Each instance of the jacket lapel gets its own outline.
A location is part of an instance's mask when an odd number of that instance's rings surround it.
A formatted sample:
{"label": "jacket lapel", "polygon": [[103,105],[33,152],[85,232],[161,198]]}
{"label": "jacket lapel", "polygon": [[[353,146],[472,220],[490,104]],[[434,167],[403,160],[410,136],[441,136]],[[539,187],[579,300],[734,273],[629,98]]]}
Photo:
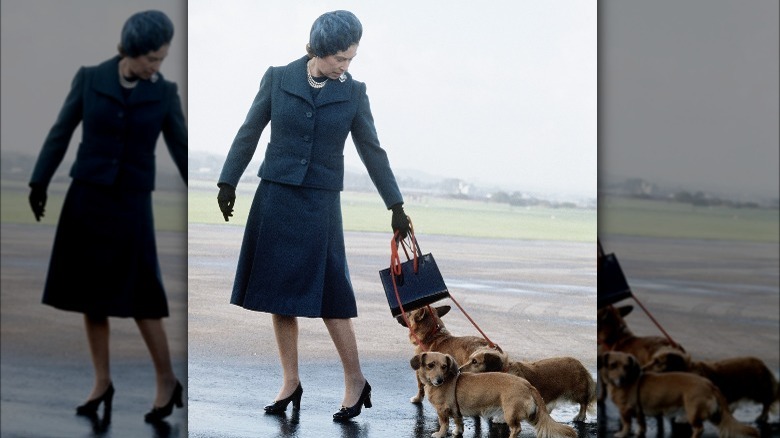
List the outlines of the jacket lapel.
{"label": "jacket lapel", "polygon": [[281,88],[285,91],[301,98],[314,107],[317,107],[336,102],[349,100],[351,93],[351,75],[347,72],[347,80],[343,83],[337,80],[328,80],[327,84],[321,89],[315,100],[312,97],[312,92],[307,77],[306,63],[308,62],[308,56],[303,57],[287,65],[284,72],[281,83]]}
{"label": "jacket lapel", "polygon": [[163,94],[163,88],[164,78],[158,71],[158,78],[156,82],[152,82],[149,80],[140,80],[133,91],[128,98],[128,105],[132,106],[142,103],[162,100]]}
{"label": "jacket lapel", "polygon": [[285,91],[301,98],[308,102],[311,106],[315,106],[312,98],[312,94],[309,88],[307,77],[306,64],[308,60],[308,56],[303,57],[287,65],[284,71],[281,83],[281,88]]}
{"label": "jacket lapel", "polygon": [[316,98],[315,105],[317,107],[336,102],[345,101],[349,100],[352,88],[350,83],[351,79],[351,75],[347,72],[347,78],[343,83],[338,80],[328,80],[327,84],[322,89]]}
{"label": "jacket lapel", "polygon": [[[99,65],[95,72],[92,86],[97,91],[112,98],[122,105],[125,105],[125,101],[118,78],[118,64],[121,57],[117,56]],[[127,105],[135,105],[146,102],[162,100],[164,79],[162,75],[158,73],[158,80],[154,83],[147,80],[140,80],[138,84],[128,98]]]}
{"label": "jacket lapel", "polygon": [[94,75],[92,86],[98,92],[111,97],[118,102],[123,104],[124,100],[118,79],[118,64],[120,57],[117,56],[109,60],[100,64],[97,68]]}

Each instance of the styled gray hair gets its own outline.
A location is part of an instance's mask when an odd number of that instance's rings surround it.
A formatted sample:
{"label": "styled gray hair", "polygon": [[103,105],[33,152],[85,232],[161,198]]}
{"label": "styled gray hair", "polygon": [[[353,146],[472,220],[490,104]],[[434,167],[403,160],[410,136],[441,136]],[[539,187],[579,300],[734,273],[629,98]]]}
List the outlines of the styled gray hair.
{"label": "styled gray hair", "polygon": [[174,27],[172,22],[167,15],[160,11],[156,10],[149,10],[136,13],[127,19],[122,29],[119,50],[121,54],[133,58],[147,54],[147,53],[159,50],[162,46],[171,42],[174,32]]}
{"label": "styled gray hair", "polygon": [[315,20],[311,29],[309,43],[306,48],[309,54],[319,57],[323,57],[344,51],[354,44],[359,44],[362,34],[362,24],[354,14],[345,10],[337,10],[323,14]]}

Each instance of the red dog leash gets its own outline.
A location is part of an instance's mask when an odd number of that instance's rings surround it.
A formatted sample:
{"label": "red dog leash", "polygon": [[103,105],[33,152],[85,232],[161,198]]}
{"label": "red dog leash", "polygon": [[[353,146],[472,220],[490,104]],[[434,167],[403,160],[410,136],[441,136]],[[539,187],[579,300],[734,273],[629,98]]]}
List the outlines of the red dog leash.
{"label": "red dog leash", "polygon": [[[412,336],[420,347],[425,351],[429,351],[429,349],[412,330],[408,318],[401,302],[400,295],[397,286],[395,277],[401,275],[402,271],[400,258],[398,250],[399,243],[405,254],[408,259],[412,259],[414,263],[414,271],[418,272],[418,258],[419,246],[417,245],[411,220],[408,216],[410,228],[407,238],[411,241],[407,244],[404,240],[398,238],[398,231],[395,232],[390,244],[391,248],[391,260],[390,262],[391,278],[397,302],[403,318]],[[488,343],[490,347],[503,353],[503,350],[491,340],[458,302],[450,292],[449,297]],[[407,245],[413,254],[413,259],[408,256]],[[430,312],[432,312],[431,306],[427,306]]]}

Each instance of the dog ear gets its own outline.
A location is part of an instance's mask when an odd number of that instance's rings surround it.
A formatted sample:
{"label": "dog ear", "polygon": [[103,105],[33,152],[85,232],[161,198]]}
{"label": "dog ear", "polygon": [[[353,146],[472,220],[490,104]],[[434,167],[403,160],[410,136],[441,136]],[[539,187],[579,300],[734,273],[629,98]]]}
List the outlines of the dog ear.
{"label": "dog ear", "polygon": [[483,355],[483,359],[485,367],[485,371],[489,372],[490,371],[502,371],[504,366],[503,361],[500,355],[495,353],[489,352],[485,352]]}
{"label": "dog ear", "polygon": [[680,372],[688,371],[689,365],[689,360],[684,354],[675,352],[671,352],[666,355],[666,371],[682,371]]}
{"label": "dog ear", "polygon": [[396,317],[397,322],[402,326],[406,328],[408,328],[408,326],[403,316],[404,315],[400,315]]}
{"label": "dog ear", "polygon": [[438,316],[440,318],[447,314],[451,310],[451,306],[447,305],[443,305],[443,306],[436,307],[436,312]]}
{"label": "dog ear", "polygon": [[630,313],[633,309],[633,305],[625,305],[627,306],[622,306],[618,308],[617,309],[621,317],[624,317]]}
{"label": "dog ear", "polygon": [[448,374],[453,375],[457,375],[459,372],[459,366],[457,362],[454,357],[450,355],[446,355],[446,357],[448,368],[447,370]]}
{"label": "dog ear", "polygon": [[422,365],[424,353],[423,354],[417,355],[411,358],[410,363],[411,367],[415,370],[419,369]]}

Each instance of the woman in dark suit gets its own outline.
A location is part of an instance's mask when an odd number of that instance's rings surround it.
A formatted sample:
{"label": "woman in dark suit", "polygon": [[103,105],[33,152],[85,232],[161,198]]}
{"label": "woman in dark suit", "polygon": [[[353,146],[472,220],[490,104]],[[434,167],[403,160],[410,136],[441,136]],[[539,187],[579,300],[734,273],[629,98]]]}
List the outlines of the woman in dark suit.
{"label": "woman in dark suit", "polygon": [[338,421],[359,415],[363,406],[371,407],[370,386],[361,372],[352,319],[358,315],[346,261],[340,202],[344,170],[343,150],[347,136],[351,134],[355,146],[386,206],[393,211],[391,226],[405,236],[410,225],[402,207],[403,200],[384,150],[380,147],[364,84],[353,79],[347,70],[356,53],[362,33],[361,22],[349,11],[334,11],[322,15],[313,23],[306,55],[283,67],[271,67],[266,71],[253,104],[231,147],[220,176],[218,202],[226,222],[232,214],[235,197],[235,188],[253,155],[263,129],[272,122],[271,138],[258,174],[261,180],[251,207],[239,258],[231,302],[250,310],[271,313],[283,372],[283,384],[274,402],[265,408],[266,413],[283,413],[291,401],[296,410],[300,405],[302,390],[298,371],[297,316],[323,318],[344,367],[345,391],[341,409],[332,416]]}
{"label": "woman in dark suit", "polygon": [[182,177],[186,183],[187,131],[176,84],[165,80],[158,71],[168,52],[174,29],[171,20],[161,11],[145,11],[130,16],[122,30],[118,56],[92,67],[82,67],[77,73],[65,102],[43,145],[30,181],[30,203],[37,220],[44,214],[47,186],[63,158],[75,128],[81,123],[83,133],[76,159],[70,171],[71,181],[59,220],[43,296],[43,303],[65,310],[83,313],[87,336],[95,372],[95,382],[87,402],[76,409],[79,415],[94,415],[102,402],[105,412],[110,412],[114,390],[109,367],[109,316],[134,318],[151,355],[156,373],[156,395],[152,409],[144,418],[150,422],[158,421],[171,413],[174,405],[182,406],[182,387],[174,374],[162,318],[169,315],[157,257],[153,221],[151,193],[154,187],[156,143],[161,131]]}

